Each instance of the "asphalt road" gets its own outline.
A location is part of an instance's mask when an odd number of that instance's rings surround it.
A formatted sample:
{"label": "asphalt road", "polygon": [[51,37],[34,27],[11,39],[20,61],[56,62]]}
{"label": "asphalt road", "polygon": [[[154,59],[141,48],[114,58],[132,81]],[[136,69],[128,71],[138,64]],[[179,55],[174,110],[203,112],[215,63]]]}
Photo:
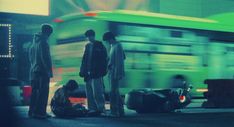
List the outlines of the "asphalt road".
{"label": "asphalt road", "polygon": [[134,111],[126,109],[126,116],[122,118],[97,117],[86,117],[71,119],[61,119],[53,117],[45,120],[41,120],[30,118],[28,118],[27,113],[28,107],[15,107],[15,108],[19,114],[19,124],[18,122],[19,127],[234,127],[234,109],[207,109],[196,107],[189,106],[191,107],[172,113],[168,113],[146,114],[138,114]]}

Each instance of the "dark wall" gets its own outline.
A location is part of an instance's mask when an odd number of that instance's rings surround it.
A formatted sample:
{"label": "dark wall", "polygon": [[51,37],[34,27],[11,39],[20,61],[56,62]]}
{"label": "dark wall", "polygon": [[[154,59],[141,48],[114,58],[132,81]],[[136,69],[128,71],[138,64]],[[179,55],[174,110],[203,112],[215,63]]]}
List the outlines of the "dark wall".
{"label": "dark wall", "polygon": [[18,34],[17,36],[16,34],[16,39],[15,39],[17,43],[17,48],[16,55],[15,57],[17,62],[16,66],[17,70],[16,75],[17,73],[17,79],[21,81],[23,81],[27,83],[29,82],[29,71],[30,65],[28,55],[28,50],[31,44],[33,39],[33,35],[23,34]]}

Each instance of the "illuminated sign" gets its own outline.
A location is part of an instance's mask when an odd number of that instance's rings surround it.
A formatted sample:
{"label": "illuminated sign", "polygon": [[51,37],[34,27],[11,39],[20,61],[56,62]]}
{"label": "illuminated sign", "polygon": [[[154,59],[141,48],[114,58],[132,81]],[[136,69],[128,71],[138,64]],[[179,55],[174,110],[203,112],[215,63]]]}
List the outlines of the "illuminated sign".
{"label": "illuminated sign", "polygon": [[48,16],[49,14],[49,0],[0,0],[0,12],[13,13],[26,14],[39,15],[43,15]]}
{"label": "illuminated sign", "polygon": [[0,24],[0,58],[10,58],[15,56],[12,53],[12,46],[11,31],[12,33],[11,28],[11,24]]}

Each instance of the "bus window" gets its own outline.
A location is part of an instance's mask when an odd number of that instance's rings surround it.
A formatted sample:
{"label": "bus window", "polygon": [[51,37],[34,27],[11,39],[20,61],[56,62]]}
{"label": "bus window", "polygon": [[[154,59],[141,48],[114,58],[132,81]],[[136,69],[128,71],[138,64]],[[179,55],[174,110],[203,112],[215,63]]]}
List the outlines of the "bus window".
{"label": "bus window", "polygon": [[171,33],[171,37],[180,38],[184,37],[183,36],[183,33],[180,31],[176,31],[172,30]]}

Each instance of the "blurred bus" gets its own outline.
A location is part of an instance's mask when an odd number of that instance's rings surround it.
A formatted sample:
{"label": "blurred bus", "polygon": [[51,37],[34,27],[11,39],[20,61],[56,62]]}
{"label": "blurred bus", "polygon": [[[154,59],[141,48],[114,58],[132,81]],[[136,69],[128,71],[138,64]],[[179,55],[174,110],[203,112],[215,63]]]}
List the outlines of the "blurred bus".
{"label": "blurred bus", "polygon": [[[234,26],[226,19],[227,15],[220,15],[207,18],[200,18],[180,16],[157,13],[153,13],[137,11],[128,11],[119,10],[111,12],[103,11],[88,12],[80,14],[72,14],[61,17],[54,20],[55,24],[55,32],[50,39],[51,48],[54,67],[54,77],[52,81],[57,85],[63,84],[70,79],[76,79],[81,86],[85,84],[83,80],[79,75],[79,67],[80,67],[85,45],[88,42],[84,36],[84,32],[89,29],[93,29],[96,33],[96,39],[102,41],[102,36],[106,31],[111,31],[117,36],[117,40],[122,44],[126,54],[125,66],[126,74],[125,78],[121,82],[121,93],[124,94],[133,89],[145,88],[156,89],[163,89],[175,87],[181,87],[184,80],[193,85],[194,89],[192,91],[193,96],[200,97],[207,87],[204,83],[204,79],[221,79],[219,78],[232,79],[234,76]],[[106,75],[105,80],[106,91],[108,92],[109,88],[109,83]],[[103,43],[109,52],[110,47],[104,41]]]}

